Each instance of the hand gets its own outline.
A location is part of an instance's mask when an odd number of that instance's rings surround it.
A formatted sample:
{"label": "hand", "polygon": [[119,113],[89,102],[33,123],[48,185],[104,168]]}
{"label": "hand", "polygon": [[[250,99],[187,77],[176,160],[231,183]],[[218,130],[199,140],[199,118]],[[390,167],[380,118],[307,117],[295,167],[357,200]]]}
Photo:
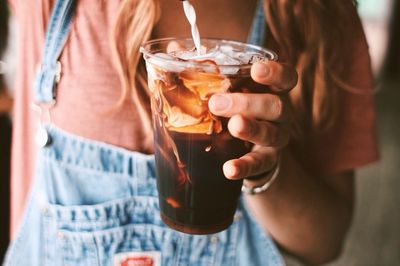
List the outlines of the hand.
{"label": "hand", "polygon": [[232,136],[254,143],[254,148],[248,153],[240,158],[227,161],[223,166],[223,172],[228,179],[240,179],[253,176],[261,175],[270,171],[276,166],[278,158],[279,151],[289,143],[291,115],[288,106],[288,93],[297,83],[297,73],[295,69],[288,65],[277,62],[268,61],[256,63],[252,66],[251,72],[251,76],[254,81],[261,84],[269,86],[270,90],[266,89],[266,93],[234,93],[216,94],[211,97],[209,103],[210,112],[218,116],[229,117],[228,129]]}

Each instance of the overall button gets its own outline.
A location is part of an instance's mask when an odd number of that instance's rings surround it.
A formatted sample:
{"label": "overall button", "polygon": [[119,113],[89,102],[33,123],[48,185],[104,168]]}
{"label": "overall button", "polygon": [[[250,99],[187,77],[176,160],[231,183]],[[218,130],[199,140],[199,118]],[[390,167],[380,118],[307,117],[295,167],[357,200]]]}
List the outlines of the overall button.
{"label": "overall button", "polygon": [[47,146],[51,143],[51,138],[49,134],[45,128],[44,127],[40,127],[37,131],[35,137],[35,143],[41,148],[43,148]]}

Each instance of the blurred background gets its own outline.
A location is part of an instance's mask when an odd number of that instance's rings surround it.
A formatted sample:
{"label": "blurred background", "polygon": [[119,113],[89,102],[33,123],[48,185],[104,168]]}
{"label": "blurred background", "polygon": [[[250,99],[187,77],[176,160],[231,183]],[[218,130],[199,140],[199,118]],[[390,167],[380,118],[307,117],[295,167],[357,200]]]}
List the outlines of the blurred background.
{"label": "blurred background", "polygon": [[378,127],[381,156],[380,162],[360,170],[357,174],[357,200],[354,219],[343,254],[339,260],[328,266],[393,266],[400,265],[400,207],[400,195],[398,191],[400,184],[400,107],[398,100],[400,100],[400,0],[358,0],[359,7],[370,48],[376,80],[377,88]]}
{"label": "blurred background", "polygon": [[[400,137],[400,104],[397,102],[400,98],[400,0],[359,0],[359,10],[370,47],[377,88],[378,126],[382,161],[358,171],[356,180],[357,184],[357,200],[353,225],[349,233],[343,254],[338,260],[327,266],[395,266],[400,265],[400,208],[396,205],[400,203],[400,195],[397,191],[400,186]],[[16,48],[17,38],[15,29],[16,25],[12,15],[8,16],[8,11],[5,0],[0,0],[0,205],[2,216],[0,220],[0,263],[3,256],[9,240],[9,189],[10,183],[9,176],[11,131],[12,93],[15,73],[18,68],[16,64]],[[297,262],[290,262],[291,266]]]}

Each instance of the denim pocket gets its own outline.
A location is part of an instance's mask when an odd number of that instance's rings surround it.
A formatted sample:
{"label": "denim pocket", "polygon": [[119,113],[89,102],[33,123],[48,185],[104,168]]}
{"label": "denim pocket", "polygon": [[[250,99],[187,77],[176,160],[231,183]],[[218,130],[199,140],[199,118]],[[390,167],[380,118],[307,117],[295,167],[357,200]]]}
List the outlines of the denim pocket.
{"label": "denim pocket", "polygon": [[62,136],[58,140],[54,134],[55,143],[48,149],[43,150],[42,166],[43,180],[42,191],[47,206],[43,221],[47,265],[113,265],[114,257],[137,252],[155,252],[160,255],[162,266],[175,266],[232,265],[236,254],[235,249],[238,236],[238,226],[236,221],[228,230],[213,235],[205,236],[187,235],[168,228],[160,218],[153,157],[125,152],[107,146],[79,140],[75,138],[62,140]]}
{"label": "denim pocket", "polygon": [[[121,253],[154,251],[161,252],[161,265],[185,266],[190,265],[233,265],[238,234],[238,226],[237,221],[227,230],[217,234],[204,236],[184,234],[167,228],[159,217],[158,198],[145,196],[136,196],[130,198],[116,200],[94,205],[67,206],[55,205],[50,205],[47,214],[47,231],[49,240],[47,244],[54,247],[53,257],[54,261],[62,261],[62,265],[112,265],[114,256]],[[50,241],[55,238],[55,244]]]}
{"label": "denim pocket", "polygon": [[237,249],[241,220],[236,220],[230,228],[217,234],[203,236],[183,234],[167,227],[160,218],[155,176],[154,157],[126,151],[106,145],[86,140],[51,129],[53,144],[42,150],[39,155],[35,181],[36,185],[29,203],[30,208],[26,215],[20,232],[10,251],[5,265],[32,265],[36,266],[81,265],[87,266],[113,265],[114,258],[120,258],[126,254],[132,255],[148,251],[159,254],[162,266],[186,266],[237,265]]}

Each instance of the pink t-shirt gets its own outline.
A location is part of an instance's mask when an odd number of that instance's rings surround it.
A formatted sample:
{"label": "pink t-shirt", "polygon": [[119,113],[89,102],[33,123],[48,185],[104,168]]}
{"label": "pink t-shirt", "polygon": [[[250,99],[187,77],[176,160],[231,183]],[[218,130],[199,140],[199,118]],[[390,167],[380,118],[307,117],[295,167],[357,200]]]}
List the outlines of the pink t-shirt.
{"label": "pink t-shirt", "polygon": [[[62,66],[62,77],[57,90],[57,104],[52,113],[52,122],[61,128],[84,137],[98,140],[111,144],[147,153],[152,152],[152,145],[148,137],[148,132],[144,132],[134,104],[126,103],[122,109],[112,115],[105,115],[120,97],[120,81],[111,61],[110,34],[120,0],[109,0],[107,1],[79,1],[70,36],[60,59]],[[19,224],[34,171],[36,149],[33,138],[37,124],[36,114],[29,108],[33,98],[33,83],[36,67],[39,63],[44,42],[45,32],[53,1],[11,0],[19,26],[19,67],[15,92],[14,128],[12,156],[12,213],[11,222],[13,236]],[[309,162],[321,172],[336,172],[361,166],[378,158],[375,127],[375,111],[372,93],[360,97],[343,91],[340,96],[343,100],[340,115],[340,123],[326,135],[316,136],[310,142],[310,151]],[[361,53],[353,53],[352,60],[354,66],[347,79],[352,85],[372,91],[373,85],[369,59],[365,39],[361,32],[361,25],[357,25],[355,30],[359,33],[353,48]]]}

